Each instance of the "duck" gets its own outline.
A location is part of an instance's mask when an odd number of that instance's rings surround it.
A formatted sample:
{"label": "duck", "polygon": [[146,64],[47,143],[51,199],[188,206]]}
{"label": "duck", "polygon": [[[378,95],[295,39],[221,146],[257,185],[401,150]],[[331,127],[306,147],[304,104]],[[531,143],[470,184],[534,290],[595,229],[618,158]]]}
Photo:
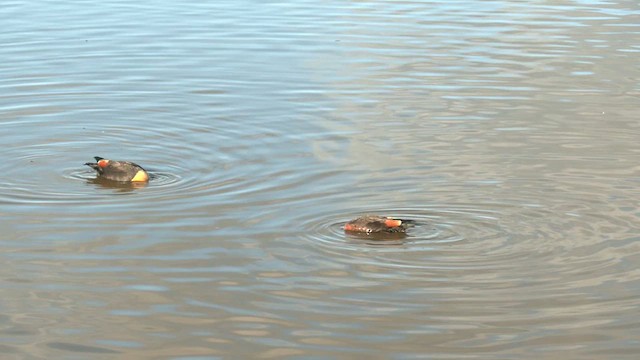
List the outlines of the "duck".
{"label": "duck", "polygon": [[378,233],[406,233],[407,229],[412,222],[411,220],[396,219],[389,217],[373,215],[364,215],[348,222],[344,225],[344,231],[350,233],[363,233],[367,234]]}
{"label": "duck", "polygon": [[84,164],[97,171],[98,175],[98,178],[120,182],[136,182],[134,183],[147,182],[149,179],[149,175],[146,170],[139,165],[135,163],[127,161],[118,161],[106,159],[97,156],[93,158],[97,161],[94,163],[89,162]]}

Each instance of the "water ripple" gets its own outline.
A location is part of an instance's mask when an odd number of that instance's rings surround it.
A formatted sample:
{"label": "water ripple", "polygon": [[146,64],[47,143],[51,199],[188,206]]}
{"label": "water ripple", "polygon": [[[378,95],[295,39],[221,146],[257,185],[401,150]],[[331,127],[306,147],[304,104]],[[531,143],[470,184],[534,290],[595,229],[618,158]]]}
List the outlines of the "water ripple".
{"label": "water ripple", "polygon": [[[9,2],[0,8],[3,21],[0,76],[0,208],[3,236],[0,245],[5,348],[18,358],[78,356],[84,354],[121,352],[125,358],[191,357],[250,358],[313,358],[360,357],[525,358],[531,354],[562,354],[569,359],[637,354],[639,296],[638,127],[637,6],[628,1],[541,1],[425,2],[329,1],[251,2],[223,1],[137,2],[113,0],[86,7],[86,2]],[[367,212],[415,220],[406,237],[378,239],[345,235],[343,223]],[[116,184],[102,181],[84,164],[95,156],[134,161],[150,171],[149,184]]]}
{"label": "water ripple", "polygon": [[[457,261],[462,253],[476,254],[480,251],[488,253],[507,245],[508,234],[505,229],[501,229],[495,212],[481,210],[477,208],[460,206],[456,207],[438,208],[432,206],[424,209],[371,209],[372,213],[412,220],[416,222],[415,226],[408,229],[406,236],[374,238],[367,236],[362,237],[345,234],[342,228],[345,222],[363,213],[350,213],[336,219],[334,215],[328,214],[324,217],[304,220],[301,225],[309,245],[317,248],[328,257],[351,263],[362,261],[362,252],[366,252],[382,264],[415,268],[448,267],[459,268],[462,264]],[[484,267],[492,261],[486,257],[486,261],[475,264],[478,268]],[[474,263],[465,258],[463,266],[468,267]]]}

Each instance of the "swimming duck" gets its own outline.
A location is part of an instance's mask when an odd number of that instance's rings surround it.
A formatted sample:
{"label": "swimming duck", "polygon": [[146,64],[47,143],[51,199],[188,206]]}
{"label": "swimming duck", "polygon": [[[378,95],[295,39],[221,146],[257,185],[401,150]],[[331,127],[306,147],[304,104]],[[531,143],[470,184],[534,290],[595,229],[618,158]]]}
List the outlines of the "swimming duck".
{"label": "swimming duck", "polygon": [[409,224],[413,222],[410,220],[392,219],[394,218],[372,215],[366,215],[347,222],[344,226],[344,230],[347,232],[356,233],[364,233],[368,234],[375,233],[405,233]]}
{"label": "swimming duck", "polygon": [[150,179],[148,173],[140,166],[134,163],[126,161],[118,161],[110,160],[95,156],[96,163],[85,163],[85,165],[89,166],[98,172],[98,178],[121,182],[146,182]]}

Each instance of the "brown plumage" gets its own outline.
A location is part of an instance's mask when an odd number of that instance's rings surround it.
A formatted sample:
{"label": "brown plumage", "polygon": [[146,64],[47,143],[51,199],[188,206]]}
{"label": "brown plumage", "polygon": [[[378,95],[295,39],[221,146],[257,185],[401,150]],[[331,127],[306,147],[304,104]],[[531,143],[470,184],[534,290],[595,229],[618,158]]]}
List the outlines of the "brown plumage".
{"label": "brown plumage", "polygon": [[389,217],[371,215],[367,215],[355,219],[345,224],[344,229],[346,232],[371,234],[372,233],[405,233],[408,227],[412,222],[411,220],[394,219]]}
{"label": "brown plumage", "polygon": [[118,161],[110,160],[99,157],[94,157],[97,161],[94,163],[85,163],[85,165],[89,166],[97,171],[99,177],[104,179],[121,182],[144,182],[148,181],[149,177],[148,173],[140,166],[134,163],[125,161]]}

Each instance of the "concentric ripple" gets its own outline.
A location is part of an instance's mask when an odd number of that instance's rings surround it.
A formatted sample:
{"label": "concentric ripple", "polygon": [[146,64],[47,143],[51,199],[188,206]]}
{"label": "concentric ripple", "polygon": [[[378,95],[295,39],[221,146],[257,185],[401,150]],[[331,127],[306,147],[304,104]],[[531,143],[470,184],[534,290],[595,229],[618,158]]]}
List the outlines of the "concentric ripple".
{"label": "concentric ripple", "polygon": [[354,214],[350,217],[346,216],[338,221],[328,218],[321,222],[307,224],[308,228],[305,232],[313,235],[314,240],[323,243],[327,246],[346,246],[363,244],[367,245],[376,246],[396,245],[419,246],[426,244],[428,242],[437,242],[458,241],[459,237],[446,229],[437,228],[433,218],[427,214],[400,212],[387,210],[380,210],[373,213],[415,221],[415,226],[410,227],[406,234],[402,233],[390,234],[346,234],[343,229],[344,224],[348,221],[360,215]]}
{"label": "concentric ripple", "polygon": [[149,169],[150,179],[149,181],[155,186],[162,187],[169,187],[179,183],[182,181],[183,177],[175,173],[166,172],[160,171],[156,171],[153,169]]}
{"label": "concentric ripple", "polygon": [[[47,126],[51,132],[34,132],[12,137],[10,143],[4,144],[6,160],[0,164],[0,170],[4,175],[0,185],[0,200],[10,203],[43,204],[84,202],[98,198],[108,202],[110,193],[134,193],[128,190],[144,189],[145,202],[150,203],[164,199],[175,199],[178,195],[188,193],[192,196],[206,196],[231,193],[259,186],[259,180],[254,174],[258,172],[265,173],[262,160],[237,150],[251,146],[252,137],[239,138],[240,134],[247,135],[240,129],[234,129],[234,122],[224,125],[219,120],[218,125],[224,128],[215,135],[217,145],[212,143],[212,136],[207,123],[193,124],[169,134],[161,128],[169,128],[171,119],[157,119],[154,127],[135,126],[126,122],[112,122],[105,126],[88,126],[84,118],[48,120],[33,118],[23,123],[11,122],[2,125],[6,131],[18,133],[20,127],[29,126],[36,128]],[[83,163],[93,160],[93,156],[132,161],[141,164],[150,174],[149,184],[120,184],[100,181],[94,172]],[[157,141],[167,141],[168,135],[174,138],[169,148],[160,147]],[[217,154],[206,159],[192,154]],[[235,147],[224,146],[230,139],[234,139]],[[135,143],[136,151],[129,149]]]}
{"label": "concentric ripple", "polygon": [[[472,207],[455,205],[446,208],[430,207],[423,209],[375,209],[366,212],[416,221],[415,226],[408,228],[406,236],[396,237],[384,237],[356,236],[347,234],[341,229],[345,222],[363,214],[363,212],[352,212],[336,218],[328,214],[318,219],[309,220],[302,224],[308,241],[328,256],[349,262],[362,260],[360,253],[364,251],[369,252],[382,263],[411,267],[433,267],[436,262],[440,266],[459,267],[460,254],[496,253],[508,246],[508,230],[501,227],[499,220],[500,214],[494,211],[481,210]],[[484,261],[476,263],[477,267],[482,267],[493,261],[485,257]],[[464,261],[466,267],[471,263],[467,257]]]}

